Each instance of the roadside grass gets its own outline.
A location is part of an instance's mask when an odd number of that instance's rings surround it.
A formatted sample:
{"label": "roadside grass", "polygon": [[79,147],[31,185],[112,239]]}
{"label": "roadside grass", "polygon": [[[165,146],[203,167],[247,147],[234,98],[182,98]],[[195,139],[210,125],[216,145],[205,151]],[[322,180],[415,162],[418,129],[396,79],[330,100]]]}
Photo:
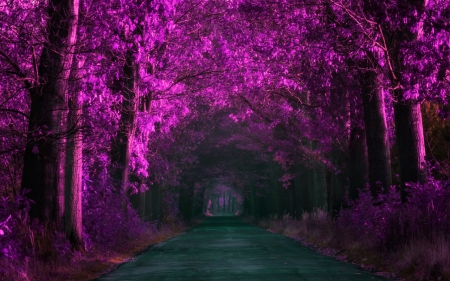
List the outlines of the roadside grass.
{"label": "roadside grass", "polygon": [[78,281],[92,280],[114,269],[119,265],[145,250],[150,246],[170,238],[185,231],[186,227],[184,224],[177,222],[169,225],[163,225],[157,230],[150,228],[132,239],[127,239],[123,238],[117,241],[113,247],[107,247],[99,243],[92,245],[83,253],[67,251],[63,251],[55,249],[53,244],[44,242],[54,239],[53,235],[42,236],[34,238],[35,245],[41,244],[51,248],[46,249],[40,248],[39,253],[47,252],[46,255],[39,254],[26,256],[21,260],[4,258],[0,258],[0,280],[47,281],[69,280]]}
{"label": "roadside grass", "polygon": [[404,241],[396,241],[400,243],[390,248],[382,245],[369,233],[362,235],[359,231],[355,231],[354,226],[338,224],[338,220],[332,220],[324,210],[317,209],[310,213],[304,213],[301,219],[297,220],[288,215],[278,218],[274,216],[267,218],[257,219],[253,217],[246,217],[245,220],[269,231],[285,235],[294,239],[324,255],[332,256],[339,260],[356,264],[364,269],[391,279],[414,281],[445,281],[450,280],[450,239],[449,235],[441,233],[436,234],[430,238],[421,235],[413,236]]}

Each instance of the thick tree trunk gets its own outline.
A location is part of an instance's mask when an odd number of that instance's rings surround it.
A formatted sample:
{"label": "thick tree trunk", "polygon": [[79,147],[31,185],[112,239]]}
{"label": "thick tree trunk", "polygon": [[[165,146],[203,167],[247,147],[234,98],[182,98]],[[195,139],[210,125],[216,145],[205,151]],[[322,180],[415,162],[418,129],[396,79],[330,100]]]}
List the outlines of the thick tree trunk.
{"label": "thick tree trunk", "polygon": [[384,96],[381,84],[381,77],[374,71],[369,70],[361,73],[361,80],[363,99],[364,123],[365,123],[366,139],[368,154],[370,185],[372,195],[375,196],[384,190],[385,193],[392,184],[391,164],[390,147],[386,122]]}
{"label": "thick tree trunk", "polygon": [[126,56],[126,62],[124,66],[124,78],[122,90],[123,99],[121,111],[121,117],[119,123],[119,131],[118,131],[111,151],[112,173],[112,177],[120,191],[127,195],[128,195],[129,175],[130,174],[129,165],[136,128],[136,121],[139,103],[139,65],[136,61],[133,52],[129,50]]}
{"label": "thick tree trunk", "polygon": [[428,4],[429,0],[419,0],[415,1],[407,1],[410,10],[415,12],[417,20],[415,31],[409,27],[404,27],[398,30],[384,30],[382,35],[389,47],[386,51],[388,62],[391,67],[390,74],[391,85],[393,89],[394,102],[394,114],[396,133],[396,138],[400,168],[401,190],[402,201],[406,201],[407,195],[405,191],[406,183],[411,182],[425,182],[426,178],[425,148],[423,131],[422,116],[419,102],[414,99],[405,100],[404,93],[404,89],[400,86],[403,81],[403,73],[408,69],[409,65],[408,61],[402,56],[400,49],[403,43],[417,41],[422,39],[424,32],[424,28],[423,15]]}
{"label": "thick tree trunk", "polygon": [[403,102],[397,102],[394,106],[394,113],[396,128],[397,146],[399,155],[400,173],[400,177],[402,184],[402,199],[406,201],[406,193],[404,188],[404,184],[410,182],[419,182],[424,183],[426,179],[426,173],[425,150],[421,109],[420,104],[413,101],[407,101]]}
{"label": "thick tree trunk", "polygon": [[69,132],[67,139],[66,148],[65,171],[65,229],[66,235],[71,243],[73,248],[78,251],[84,251],[84,244],[82,236],[82,181],[83,163],[81,122],[82,108],[81,89],[78,87],[77,82],[81,75],[81,71],[85,61],[74,61],[75,66],[71,76],[74,83],[72,92],[69,98],[68,126]]}
{"label": "thick tree trunk", "polygon": [[52,0],[49,4],[48,43],[44,45],[38,69],[39,84],[30,90],[31,104],[28,138],[24,158],[24,164],[22,180],[22,189],[30,189],[29,198],[36,202],[31,207],[30,216],[42,221],[53,222],[61,229],[63,224],[64,216],[64,171],[60,170],[64,168],[63,141],[66,128],[65,112],[67,111],[67,85],[72,63],[78,22],[78,14],[79,4],[78,0]]}

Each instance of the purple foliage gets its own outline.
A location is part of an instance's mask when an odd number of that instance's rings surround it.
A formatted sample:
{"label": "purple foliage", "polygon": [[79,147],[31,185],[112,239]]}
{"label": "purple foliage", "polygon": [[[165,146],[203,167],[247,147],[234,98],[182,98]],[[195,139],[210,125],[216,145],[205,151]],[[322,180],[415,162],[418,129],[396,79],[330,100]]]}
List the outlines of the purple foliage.
{"label": "purple foliage", "polygon": [[403,245],[408,242],[413,238],[421,237],[425,239],[432,239],[434,235],[450,232],[450,207],[448,203],[450,200],[450,181],[442,181],[433,179],[429,179],[425,184],[409,184],[408,193],[408,202],[401,203],[400,194],[393,185],[388,193],[379,195],[377,198],[373,199],[369,189],[367,188],[361,191],[359,198],[356,202],[350,203],[350,208],[341,211],[337,223],[340,228],[349,230],[356,237],[367,237],[377,245],[389,249]]}
{"label": "purple foliage", "polygon": [[107,248],[116,246],[125,240],[136,238],[143,233],[152,229],[156,231],[155,226],[150,223],[143,222],[124,195],[114,191],[110,182],[99,182],[93,181],[92,184],[86,186],[83,203],[83,225],[86,242],[88,248],[94,245],[101,245]]}
{"label": "purple foliage", "polygon": [[23,237],[23,227],[29,222],[28,211],[32,202],[25,197],[26,192],[21,193],[23,194],[17,196],[14,200],[7,197],[2,197],[0,200],[0,257],[6,257],[11,259],[15,259],[19,257],[24,253],[22,251],[24,242]]}

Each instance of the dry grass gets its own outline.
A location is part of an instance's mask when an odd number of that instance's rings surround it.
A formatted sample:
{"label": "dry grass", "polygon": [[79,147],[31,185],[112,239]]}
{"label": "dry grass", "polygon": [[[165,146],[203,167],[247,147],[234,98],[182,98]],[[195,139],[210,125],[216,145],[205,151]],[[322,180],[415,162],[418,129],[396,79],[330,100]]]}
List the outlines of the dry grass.
{"label": "dry grass", "polygon": [[405,276],[413,275],[407,280],[450,280],[450,242],[447,235],[439,234],[441,235],[435,235],[432,239],[420,238],[416,238],[408,243],[397,252],[397,261],[394,265],[394,269],[398,270]]}
{"label": "dry grass", "polygon": [[119,247],[112,249],[106,249],[100,245],[94,246],[84,254],[76,253],[65,256],[52,257],[48,261],[38,257],[27,258],[22,264],[10,264],[10,261],[0,259],[0,267],[14,269],[0,272],[4,275],[0,276],[0,280],[48,281],[57,281],[62,280],[69,281],[78,281],[91,280],[100,276],[112,270],[122,263],[128,260],[139,253],[146,250],[150,246],[170,238],[185,231],[186,227],[180,224],[176,224],[169,226],[164,226],[157,232],[148,232],[135,239],[121,242]]}
{"label": "dry grass", "polygon": [[309,213],[304,213],[301,220],[294,220],[289,216],[284,216],[281,220],[274,216],[256,221],[253,217],[246,220],[272,232],[281,233],[297,240],[323,254],[336,257],[337,259],[358,264],[367,270],[381,274],[389,278],[413,281],[435,280],[440,281],[450,281],[450,236],[442,234],[434,236],[431,240],[422,237],[418,237],[391,251],[378,247],[370,236],[358,236],[354,234],[351,227],[345,228],[338,228],[325,211],[319,209]]}

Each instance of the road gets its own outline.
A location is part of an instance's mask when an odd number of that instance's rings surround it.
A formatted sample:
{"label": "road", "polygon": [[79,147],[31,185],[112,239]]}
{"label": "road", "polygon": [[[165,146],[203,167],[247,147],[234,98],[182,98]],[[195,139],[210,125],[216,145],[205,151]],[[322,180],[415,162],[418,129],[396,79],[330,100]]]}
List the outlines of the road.
{"label": "road", "polygon": [[250,281],[279,280],[309,280],[313,281],[330,280],[336,281],[345,280],[360,281],[373,280],[387,280],[381,277],[376,276],[364,271],[353,265],[338,261],[330,257],[323,256],[282,235],[271,233],[243,222],[239,217],[227,216],[207,217],[202,223],[185,233],[153,246],[146,252],[123,264],[114,271],[97,279],[98,281],[117,280],[125,281],[130,280],[229,280],[233,281],[242,280]]}

